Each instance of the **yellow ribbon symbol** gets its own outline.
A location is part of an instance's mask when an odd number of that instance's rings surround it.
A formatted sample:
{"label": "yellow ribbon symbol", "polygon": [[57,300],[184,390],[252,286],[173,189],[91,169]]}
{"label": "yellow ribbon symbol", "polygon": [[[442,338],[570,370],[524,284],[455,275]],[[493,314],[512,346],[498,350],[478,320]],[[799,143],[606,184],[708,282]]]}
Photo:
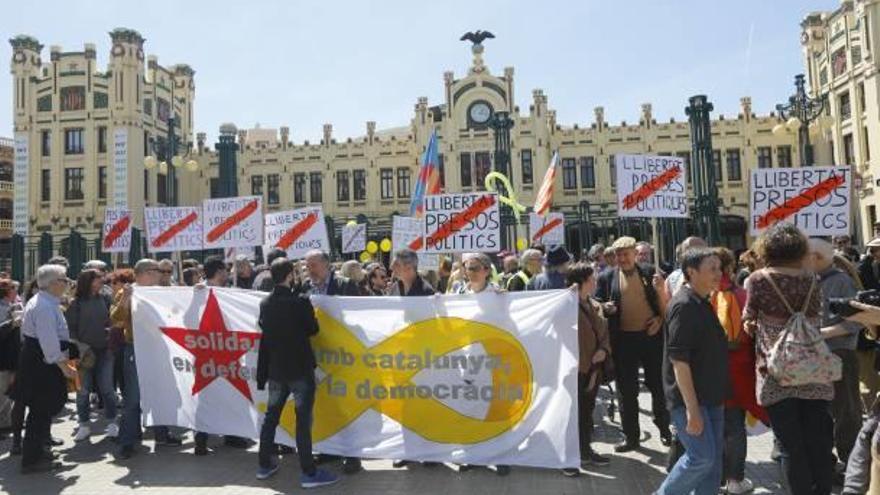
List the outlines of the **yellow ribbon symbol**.
{"label": "yellow ribbon symbol", "polygon": [[519,203],[517,200],[516,194],[508,178],[499,172],[494,171],[487,174],[484,181],[486,190],[492,192],[497,192],[494,181],[500,181],[508,193],[508,196],[499,195],[499,201],[511,208],[518,223],[520,219],[520,214],[526,211],[527,207]]}
{"label": "yellow ribbon symbol", "polygon": [[[433,442],[450,444],[478,444],[507,432],[520,422],[532,403],[532,367],[524,347],[511,334],[489,324],[448,316],[421,321],[410,325],[369,349],[342,324],[320,310],[316,311],[321,331],[313,341],[319,367],[329,376],[318,384],[314,409],[316,410],[312,433],[315,443],[333,436],[371,408],[403,425],[405,428]],[[485,359],[496,358],[497,367],[485,366],[491,370],[492,386],[482,387],[481,398],[489,403],[485,417],[481,419],[462,414],[443,403],[438,398],[447,398],[453,386],[462,390],[468,386],[466,379],[461,384],[416,385],[410,380],[425,367],[426,361],[433,356],[435,362],[439,357],[478,342],[486,351]],[[291,436],[295,436],[295,410],[292,401],[286,403],[279,423]],[[331,383],[345,382],[347,391],[343,396],[331,392]],[[356,386],[369,382],[370,392],[366,398]],[[442,389],[448,395],[443,397],[438,393]],[[416,361],[421,360],[422,367],[415,366]],[[471,393],[478,389],[471,384]],[[265,410],[265,404],[260,404],[260,409]]]}

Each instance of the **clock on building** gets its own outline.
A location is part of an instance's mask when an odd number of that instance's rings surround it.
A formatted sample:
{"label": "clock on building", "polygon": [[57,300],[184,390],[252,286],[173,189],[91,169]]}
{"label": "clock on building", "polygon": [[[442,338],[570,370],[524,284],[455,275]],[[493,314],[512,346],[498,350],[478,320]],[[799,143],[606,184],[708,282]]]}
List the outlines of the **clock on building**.
{"label": "clock on building", "polygon": [[486,101],[476,101],[469,106],[468,115],[470,119],[474,124],[485,125],[492,115],[493,111],[491,106]]}

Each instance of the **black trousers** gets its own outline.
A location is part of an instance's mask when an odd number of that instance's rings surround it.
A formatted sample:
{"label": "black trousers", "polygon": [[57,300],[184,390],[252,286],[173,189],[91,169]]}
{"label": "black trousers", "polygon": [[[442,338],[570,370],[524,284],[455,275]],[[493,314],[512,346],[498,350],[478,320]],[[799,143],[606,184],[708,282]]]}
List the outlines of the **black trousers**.
{"label": "black trousers", "polygon": [[639,367],[644,370],[645,384],[652,396],[652,410],[655,424],[662,433],[669,429],[670,419],[665,403],[665,397],[662,384],[663,337],[661,332],[649,337],[646,332],[630,332],[616,331],[611,334],[612,350],[622,426],[627,442],[638,443],[640,438],[638,395],[639,391]]}
{"label": "black trousers", "polygon": [[41,407],[28,407],[25,434],[22,446],[22,466],[28,466],[39,462],[44,456],[45,449],[50,437],[51,416],[48,411]]}
{"label": "black trousers", "polygon": [[578,411],[579,443],[581,458],[584,459],[591,450],[592,433],[594,426],[593,416],[599,387],[601,384],[601,371],[596,378],[596,382],[591,390],[587,389],[589,382],[589,374],[578,372]]}
{"label": "black trousers", "polygon": [[834,399],[831,403],[830,411],[834,422],[834,444],[839,460],[846,464],[860,431],[862,423],[862,407],[859,384],[859,376],[858,359],[854,350],[834,350],[834,354],[841,358],[842,364],[842,379],[834,383]]}
{"label": "black trousers", "polygon": [[833,424],[828,401],[799,399],[792,398],[783,400],[777,403],[766,407],[774,434],[781,444],[781,463],[788,487],[793,495],[826,495],[831,493],[833,466],[832,458]]}

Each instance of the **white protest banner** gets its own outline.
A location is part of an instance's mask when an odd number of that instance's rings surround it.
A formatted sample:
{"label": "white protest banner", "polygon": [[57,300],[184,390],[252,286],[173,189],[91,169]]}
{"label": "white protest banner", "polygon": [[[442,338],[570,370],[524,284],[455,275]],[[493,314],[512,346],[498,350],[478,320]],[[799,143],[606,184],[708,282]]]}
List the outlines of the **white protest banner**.
{"label": "white protest banner", "polygon": [[564,213],[554,212],[548,213],[544,216],[540,216],[535,213],[530,213],[529,220],[529,228],[531,244],[541,244],[546,246],[563,245],[565,232],[564,221]]}
{"label": "white protest banner", "polygon": [[[368,458],[403,459],[485,465],[498,464],[558,468],[579,466],[577,414],[577,294],[569,289],[537,292],[491,293],[430,298],[372,298],[312,296],[321,332],[311,340],[319,370],[312,433],[316,452]],[[257,438],[268,393],[257,390],[255,379],[261,333],[257,323],[259,305],[266,293],[224,288],[136,287],[132,298],[133,328],[144,423],[148,425],[172,425],[208,433]],[[283,410],[275,442],[293,446],[294,417],[292,396]]]}
{"label": "white protest banner", "polygon": [[266,214],[265,219],[265,249],[279,248],[286,251],[288,258],[294,259],[302,258],[309,251],[316,249],[330,253],[330,244],[321,206],[314,206],[289,211]]}
{"label": "white protest banner", "polygon": [[423,248],[426,253],[481,252],[498,252],[501,248],[500,223],[497,193],[465,193],[458,194],[429,195],[424,198],[424,238]]}
{"label": "white protest banner", "polygon": [[260,245],[263,239],[262,197],[256,196],[242,196],[229,198],[207,199],[203,202],[204,232],[204,249],[232,247],[251,247]]}
{"label": "white protest banner", "polygon": [[615,158],[618,198],[618,217],[661,217],[688,218],[688,209],[686,179],[687,175],[684,159],[680,157],[617,154]]}
{"label": "white protest banner", "polygon": [[808,236],[826,236],[850,234],[850,190],[852,179],[850,166],[830,167],[779,168],[755,169],[751,171],[750,184],[750,235],[757,236],[766,228],[780,221],[792,222]]}
{"label": "white protest banner", "polygon": [[343,226],[342,231],[342,253],[360,252],[364,250],[366,246],[367,228],[367,224],[353,224]]}
{"label": "white protest banner", "polygon": [[201,250],[203,245],[201,207],[157,207],[144,209],[145,227],[148,244],[148,251],[152,253],[197,250]]}
{"label": "white protest banner", "polygon": [[101,251],[106,253],[123,252],[129,252],[131,247],[131,241],[132,213],[130,210],[122,209],[106,208],[104,222],[102,230],[102,236]]}
{"label": "white protest banner", "polygon": [[392,235],[392,251],[396,251],[407,248],[415,250],[418,256],[420,270],[437,270],[439,267],[439,255],[426,254],[421,250],[423,246],[423,220],[418,218],[399,216],[393,216]]}
{"label": "white protest banner", "polygon": [[113,172],[113,205],[118,208],[127,208],[128,202],[128,145],[128,130],[124,127],[119,127],[114,129]]}
{"label": "white protest banner", "polygon": [[13,208],[13,233],[27,236],[29,229],[29,138],[27,132],[16,132],[14,140],[14,167],[13,171],[14,185]]}

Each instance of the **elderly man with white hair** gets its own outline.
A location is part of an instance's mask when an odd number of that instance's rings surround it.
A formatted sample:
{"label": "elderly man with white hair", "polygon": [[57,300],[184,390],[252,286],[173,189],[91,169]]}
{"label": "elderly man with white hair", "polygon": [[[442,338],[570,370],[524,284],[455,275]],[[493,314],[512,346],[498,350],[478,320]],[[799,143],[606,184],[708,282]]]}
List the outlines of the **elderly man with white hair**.
{"label": "elderly man with white hair", "polygon": [[20,356],[20,363],[14,398],[21,401],[28,409],[22,459],[22,473],[31,473],[51,470],[61,466],[46,455],[44,448],[50,439],[51,418],[61,412],[67,397],[66,378],[73,378],[77,372],[69,366],[69,360],[77,357],[75,351],[71,357],[70,337],[66,321],[61,310],[61,298],[70,286],[65,267],[60,265],[42,265],[37,272],[37,283],[40,290],[26,305],[22,319],[21,330],[23,345]]}
{"label": "elderly man with white hair", "polygon": [[827,345],[842,360],[843,370],[841,379],[834,383],[834,399],[831,403],[831,411],[834,422],[834,443],[838,458],[841,462],[846,463],[852,450],[861,427],[861,401],[859,393],[859,372],[856,348],[861,325],[844,319],[830,310],[829,301],[836,298],[850,299],[857,295],[857,290],[854,280],[846,273],[833,265],[834,247],[825,239],[812,238],[809,242],[813,270],[818,274],[822,297],[822,323],[821,332]]}
{"label": "elderly man with white hair", "polygon": [[508,280],[505,288],[509,291],[513,292],[518,291],[524,291],[532,278],[541,273],[543,257],[543,254],[537,249],[531,248],[524,251],[520,258],[520,269]]}

